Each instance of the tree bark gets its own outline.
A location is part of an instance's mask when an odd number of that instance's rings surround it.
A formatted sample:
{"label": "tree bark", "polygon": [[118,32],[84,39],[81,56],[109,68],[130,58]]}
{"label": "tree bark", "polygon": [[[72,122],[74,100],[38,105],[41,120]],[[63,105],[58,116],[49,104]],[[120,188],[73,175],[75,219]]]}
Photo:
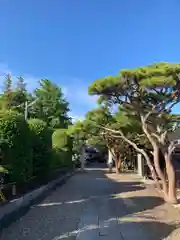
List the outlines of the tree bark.
{"label": "tree bark", "polygon": [[112,172],[112,168],[110,168],[110,165],[113,161],[113,151],[109,146],[108,148],[108,159],[107,163],[109,168],[109,172]]}
{"label": "tree bark", "polygon": [[[148,125],[147,127],[146,121],[148,117],[151,113],[150,111],[145,117],[142,114],[141,116],[142,128],[147,137],[153,148],[153,159],[155,167],[156,172],[158,175],[158,176],[162,181],[164,193],[164,199],[166,199],[166,193],[167,193],[165,177],[164,177],[163,173],[160,168],[159,161],[159,151],[157,143],[152,137],[148,130]],[[157,175],[155,175],[154,179],[156,183],[158,190],[162,190],[161,189],[159,182],[157,178]]]}
{"label": "tree bark", "polygon": [[119,153],[116,153],[115,157],[115,161],[116,173],[119,174],[120,174],[121,168],[121,158]]}
{"label": "tree bark", "polygon": [[163,172],[160,167],[159,151],[160,151],[159,147],[156,145],[154,145],[153,148],[153,157],[155,169],[157,173],[159,178],[161,179],[162,183],[162,188],[165,201],[167,201],[168,197],[168,186],[166,180],[166,178]]}
{"label": "tree bark", "polygon": [[166,152],[164,158],[165,156],[166,169],[168,180],[169,185],[168,192],[168,202],[173,203],[171,204],[175,204],[177,203],[176,188],[176,176],[174,167],[172,163],[172,161],[171,154],[167,154]]}
{"label": "tree bark", "polygon": [[114,136],[114,137],[123,139],[126,142],[134,148],[137,152],[141,153],[144,157],[151,172],[152,177],[156,184],[158,188],[160,188],[159,185],[156,172],[153,165],[152,165],[149,157],[145,150],[138,147],[137,144],[126,137],[121,130],[115,130],[105,127],[98,125],[96,125],[103,129],[110,132],[117,134],[121,134],[118,136]]}

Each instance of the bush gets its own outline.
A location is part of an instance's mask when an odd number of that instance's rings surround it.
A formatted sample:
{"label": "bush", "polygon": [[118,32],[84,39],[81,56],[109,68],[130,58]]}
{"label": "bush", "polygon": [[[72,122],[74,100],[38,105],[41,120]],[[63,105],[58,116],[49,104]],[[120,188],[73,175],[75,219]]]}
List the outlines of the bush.
{"label": "bush", "polygon": [[53,169],[61,167],[71,167],[72,165],[72,141],[70,137],[67,133],[67,130],[65,129],[58,129],[56,130],[55,130],[52,136],[53,151],[53,155],[52,166]]}
{"label": "bush", "polygon": [[39,119],[30,119],[28,122],[31,130],[32,138],[33,158],[33,176],[37,176],[44,177],[50,170],[51,157],[52,149],[52,131],[48,128],[46,123],[43,121]]}
{"label": "bush", "polygon": [[0,112],[0,138],[1,158],[2,165],[6,167],[9,172],[10,176],[10,180],[18,183],[27,181],[32,175],[32,162],[31,139],[31,134],[28,125],[23,116],[18,113],[11,111],[7,111],[5,112]]}

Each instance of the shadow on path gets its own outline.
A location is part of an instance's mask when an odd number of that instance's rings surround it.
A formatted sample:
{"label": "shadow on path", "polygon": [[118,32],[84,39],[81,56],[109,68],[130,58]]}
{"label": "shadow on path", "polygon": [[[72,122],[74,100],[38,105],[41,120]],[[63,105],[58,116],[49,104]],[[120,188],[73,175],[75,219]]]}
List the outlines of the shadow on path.
{"label": "shadow on path", "polygon": [[[93,167],[83,173],[79,172],[69,180],[65,185],[58,187],[42,202],[35,205],[18,220],[6,229],[4,231],[0,240],[17,239],[22,240],[26,234],[26,240],[34,240],[41,239],[45,240],[76,239],[90,239],[94,240],[99,239],[110,239],[114,240],[118,239],[159,240],[168,237],[178,226],[160,221],[156,218],[146,214],[139,214],[145,210],[150,210],[164,203],[161,198],[153,196],[138,196],[122,198],[120,194],[125,194],[131,192],[142,192],[145,188],[141,182],[120,182],[110,179],[105,176],[106,170]],[[24,229],[28,229],[27,233],[24,233]]]}

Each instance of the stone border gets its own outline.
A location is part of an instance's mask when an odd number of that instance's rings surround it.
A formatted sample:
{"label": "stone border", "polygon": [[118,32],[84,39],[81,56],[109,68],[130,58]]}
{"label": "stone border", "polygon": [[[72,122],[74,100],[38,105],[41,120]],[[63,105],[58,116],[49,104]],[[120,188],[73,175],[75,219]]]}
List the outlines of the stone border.
{"label": "stone border", "polygon": [[29,209],[31,206],[43,200],[49,193],[51,191],[57,187],[65,183],[67,179],[71,177],[74,173],[74,171],[71,171],[62,176],[55,180],[51,181],[51,182],[36,189],[26,194],[19,198],[12,200],[8,203],[7,204],[0,207],[0,232],[4,228],[8,227],[11,223],[15,221],[25,214]]}

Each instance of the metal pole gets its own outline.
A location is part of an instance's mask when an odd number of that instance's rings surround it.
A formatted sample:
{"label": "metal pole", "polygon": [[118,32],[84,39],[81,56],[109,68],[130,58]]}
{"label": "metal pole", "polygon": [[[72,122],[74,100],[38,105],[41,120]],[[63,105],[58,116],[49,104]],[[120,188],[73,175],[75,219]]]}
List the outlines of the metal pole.
{"label": "metal pole", "polygon": [[25,120],[27,120],[28,112],[28,102],[26,100],[25,105],[25,110],[24,114],[25,116]]}

